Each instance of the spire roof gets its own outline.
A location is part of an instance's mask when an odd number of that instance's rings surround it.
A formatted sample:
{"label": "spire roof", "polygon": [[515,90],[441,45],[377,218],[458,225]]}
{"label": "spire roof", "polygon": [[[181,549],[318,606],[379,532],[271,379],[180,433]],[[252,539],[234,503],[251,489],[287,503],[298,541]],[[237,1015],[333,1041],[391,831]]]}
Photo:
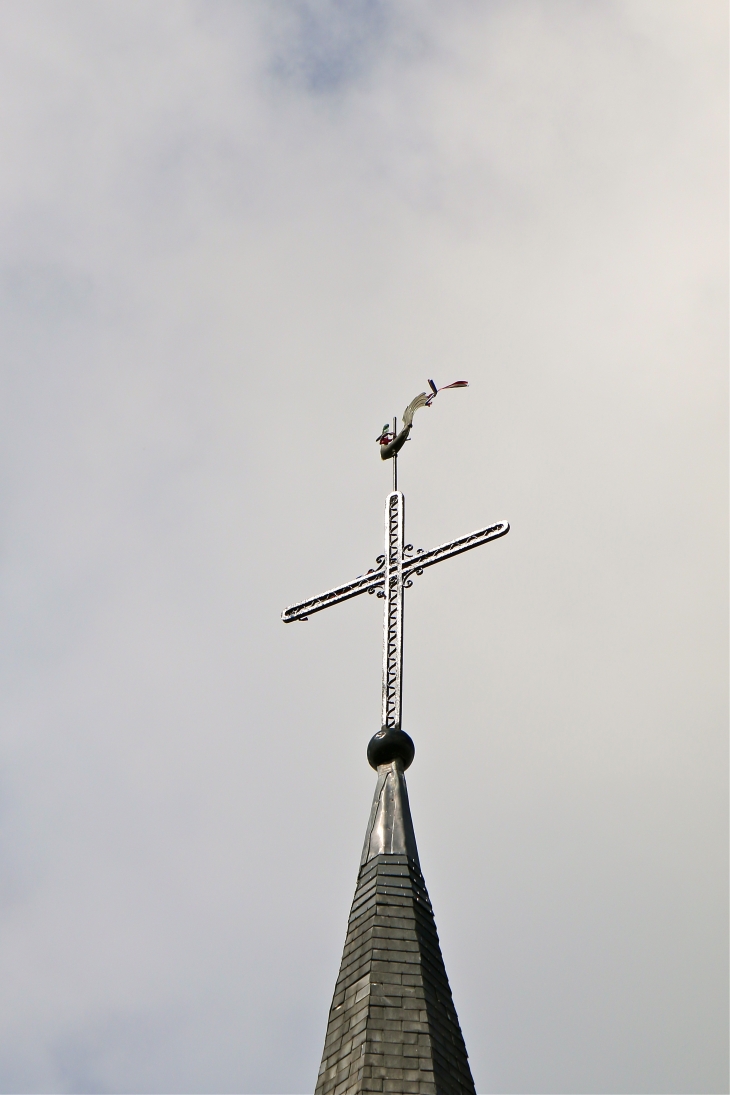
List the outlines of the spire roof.
{"label": "spire roof", "polygon": [[440,949],[432,908],[421,872],[407,794],[403,759],[399,757],[377,766],[378,777],[349,921],[342,961],[329,1016],[325,1045],[315,1095],[358,1095],[365,1092],[415,1093],[419,1095],[475,1095],[475,1089]]}

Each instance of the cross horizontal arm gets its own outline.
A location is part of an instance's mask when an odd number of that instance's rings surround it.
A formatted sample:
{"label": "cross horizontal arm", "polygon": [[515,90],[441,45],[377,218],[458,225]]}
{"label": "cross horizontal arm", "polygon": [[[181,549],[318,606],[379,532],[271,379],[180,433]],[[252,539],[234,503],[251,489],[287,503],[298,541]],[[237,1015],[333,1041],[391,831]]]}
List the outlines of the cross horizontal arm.
{"label": "cross horizontal arm", "polygon": [[[305,620],[311,615],[329,607],[362,594],[379,592],[383,597],[384,579],[384,563],[378,560],[379,566],[354,580],[315,597],[288,607],[281,613],[284,623]],[[477,547],[503,536],[511,530],[508,522],[499,522],[428,551],[421,552],[413,556],[407,554],[403,556],[402,580],[405,585],[415,574],[420,574],[426,568],[446,559]]]}
{"label": "cross horizontal arm", "polygon": [[358,577],[353,581],[324,593],[317,597],[290,606],[283,611],[281,617],[284,622],[291,622],[305,620],[310,615],[331,606],[364,593],[372,593],[384,586],[384,567],[382,563],[378,568]]}
{"label": "cross horizontal arm", "polygon": [[496,539],[508,533],[510,529],[509,522],[499,522],[482,529],[478,530],[466,536],[444,544],[432,550],[419,553],[414,556],[405,558],[403,564],[403,577],[404,583],[415,574],[419,574],[426,568],[446,559],[477,547]]}

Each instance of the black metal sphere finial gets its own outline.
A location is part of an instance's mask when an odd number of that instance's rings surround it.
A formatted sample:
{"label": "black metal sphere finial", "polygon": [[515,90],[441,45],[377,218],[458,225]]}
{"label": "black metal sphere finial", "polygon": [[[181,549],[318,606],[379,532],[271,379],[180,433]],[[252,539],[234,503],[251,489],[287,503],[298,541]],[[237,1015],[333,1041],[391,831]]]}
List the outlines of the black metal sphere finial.
{"label": "black metal sphere finial", "polygon": [[368,761],[371,767],[377,770],[378,766],[398,759],[402,761],[405,770],[410,766],[415,756],[415,746],[409,735],[400,729],[389,727],[384,727],[372,737],[368,745],[367,752]]}

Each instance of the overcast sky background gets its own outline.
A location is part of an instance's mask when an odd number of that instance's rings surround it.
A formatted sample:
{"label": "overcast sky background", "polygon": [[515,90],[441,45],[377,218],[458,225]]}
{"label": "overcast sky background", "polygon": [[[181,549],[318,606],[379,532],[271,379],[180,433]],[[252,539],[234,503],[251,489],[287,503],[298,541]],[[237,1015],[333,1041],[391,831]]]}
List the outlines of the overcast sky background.
{"label": "overcast sky background", "polygon": [[400,467],[409,541],[425,549],[501,518],[512,522],[509,537],[427,572],[407,595],[404,724],[418,746],[408,781],[421,859],[478,1091],[484,1093],[727,1092],[727,691],[726,687],[727,5],[717,0],[449,0],[251,2],[7,0],[0,5],[2,748],[0,763],[0,1089],[5,1092],[301,1093],[313,1090],[375,778],[364,752],[379,723],[381,601],[366,597],[286,628],[282,607],[362,573],[379,554],[390,469],[378,460],[377,431],[433,378],[471,382],[419,413]]}

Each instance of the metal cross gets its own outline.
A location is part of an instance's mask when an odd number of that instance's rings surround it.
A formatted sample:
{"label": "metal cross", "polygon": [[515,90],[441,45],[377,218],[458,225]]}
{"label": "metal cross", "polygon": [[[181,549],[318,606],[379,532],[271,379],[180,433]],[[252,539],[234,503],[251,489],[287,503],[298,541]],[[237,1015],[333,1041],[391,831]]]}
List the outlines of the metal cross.
{"label": "metal cross", "polygon": [[[401,729],[403,638],[404,590],[412,586],[414,575],[421,575],[425,569],[446,559],[500,538],[509,532],[509,522],[500,521],[429,551],[414,550],[413,545],[405,543],[405,501],[403,493],[397,489],[397,453],[408,438],[415,409],[430,405],[438,390],[430,380],[433,392],[430,397],[423,393],[410,404],[403,416],[404,429],[397,435],[394,421],[392,439],[386,425],[380,438],[382,458],[393,460],[393,489],[385,499],[385,553],[377,557],[376,566],[354,580],[308,600],[290,606],[283,611],[282,620],[286,623],[306,620],[313,614],[334,605],[365,593],[374,594],[384,599],[382,699],[382,729]],[[457,382],[456,386],[466,386],[465,382]]]}

